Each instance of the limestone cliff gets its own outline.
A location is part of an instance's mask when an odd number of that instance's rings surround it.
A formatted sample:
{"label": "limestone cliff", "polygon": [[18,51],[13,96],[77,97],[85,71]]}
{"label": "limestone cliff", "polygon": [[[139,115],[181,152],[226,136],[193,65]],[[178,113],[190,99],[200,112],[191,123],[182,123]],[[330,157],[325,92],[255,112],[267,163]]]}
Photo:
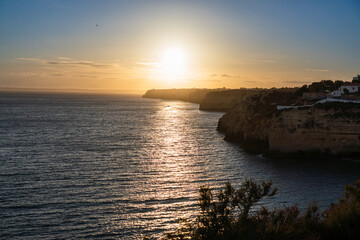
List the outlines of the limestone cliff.
{"label": "limestone cliff", "polygon": [[268,134],[270,121],[270,117],[276,112],[276,107],[278,104],[285,105],[292,103],[296,100],[296,95],[294,89],[278,89],[276,90],[262,90],[257,94],[250,96],[226,113],[218,122],[218,130],[225,133],[225,140],[238,142],[247,150],[253,152],[265,152],[268,148]]}
{"label": "limestone cliff", "polygon": [[318,104],[310,108],[303,108],[286,110],[282,110],[279,116],[273,116],[270,120],[268,135],[269,151],[273,153],[316,152],[332,155],[351,155],[360,157],[360,104],[352,103],[326,103],[322,104]]}
{"label": "limestone cliff", "polygon": [[[274,156],[306,154],[314,156],[321,155],[331,156],[350,155],[360,158],[360,104],[350,103],[332,103],[318,104],[312,107],[294,109],[276,110],[275,105],[270,103],[271,95],[280,97],[279,93],[267,94],[261,98],[259,96],[248,99],[224,115],[219,121],[218,126],[218,130],[224,132],[226,140],[237,141],[243,146],[245,150],[253,152],[259,152]],[[285,100],[290,96],[283,96]]]}
{"label": "limestone cliff", "polygon": [[199,110],[214,111],[221,111],[225,112],[229,110],[245,100],[248,97],[256,94],[260,92],[262,90],[258,89],[235,89],[237,90],[216,91],[207,93],[201,102],[200,101],[200,105]]}

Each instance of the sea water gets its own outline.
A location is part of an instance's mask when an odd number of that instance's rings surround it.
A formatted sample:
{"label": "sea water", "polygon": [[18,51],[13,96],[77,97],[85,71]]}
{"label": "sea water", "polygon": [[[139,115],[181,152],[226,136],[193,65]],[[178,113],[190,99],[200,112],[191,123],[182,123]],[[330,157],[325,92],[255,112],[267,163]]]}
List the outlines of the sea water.
{"label": "sea water", "polygon": [[224,141],[224,135],[216,131],[217,121],[224,113],[199,111],[197,104],[178,101],[143,99],[138,96],[78,94],[0,93],[0,239],[71,239],[78,238],[101,239],[140,239],[145,235],[160,237],[166,232],[176,227],[178,217],[192,218],[197,214],[198,191],[200,186],[209,186],[217,192],[228,180],[236,187],[246,178],[258,180],[272,180],[279,189],[278,194],[270,199],[264,199],[261,204],[270,207],[298,204],[303,210],[311,200],[316,200],[322,209],[342,196],[344,185],[353,183],[360,175],[360,163],[356,161],[321,161],[302,159],[273,160],[245,153],[238,145]]}

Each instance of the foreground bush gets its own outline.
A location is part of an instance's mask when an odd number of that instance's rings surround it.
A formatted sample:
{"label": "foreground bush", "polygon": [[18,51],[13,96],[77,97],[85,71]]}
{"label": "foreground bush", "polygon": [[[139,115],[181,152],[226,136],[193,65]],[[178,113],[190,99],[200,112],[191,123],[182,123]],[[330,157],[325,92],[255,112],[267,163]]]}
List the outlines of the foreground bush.
{"label": "foreground bush", "polygon": [[338,204],[332,204],[329,210],[324,211],[325,224],[328,231],[327,239],[360,239],[360,179],[353,185],[345,186],[345,193],[344,198],[340,199],[339,200]]}
{"label": "foreground bush", "polygon": [[217,199],[215,202],[213,193],[209,187],[201,187],[199,200],[200,214],[193,220],[181,220],[180,227],[171,233],[167,233],[164,239],[179,240],[188,239],[201,240],[260,239],[272,239],[276,240],[289,239],[306,239],[310,240],[321,239],[360,239],[360,180],[354,185],[346,186],[344,198],[340,199],[337,204],[332,204],[330,209],[321,212],[315,203],[310,204],[307,210],[303,213],[300,212],[297,206],[286,207],[270,210],[265,207],[261,207],[259,211],[253,212],[253,206],[265,197],[271,197],[276,194],[277,188],[272,187],[272,182],[257,182],[251,179],[244,182],[239,189],[234,189],[229,182],[217,195]]}

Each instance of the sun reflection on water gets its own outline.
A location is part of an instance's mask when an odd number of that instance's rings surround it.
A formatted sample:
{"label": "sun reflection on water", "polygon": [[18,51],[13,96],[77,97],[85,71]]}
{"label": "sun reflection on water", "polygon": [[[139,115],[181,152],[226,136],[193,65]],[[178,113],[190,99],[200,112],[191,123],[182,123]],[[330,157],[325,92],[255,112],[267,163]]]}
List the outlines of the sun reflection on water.
{"label": "sun reflection on water", "polygon": [[[142,180],[138,182],[137,190],[132,189],[132,191],[141,191],[141,194],[134,192],[137,202],[129,203],[127,208],[131,208],[142,209],[143,213],[133,214],[133,220],[121,223],[126,225],[133,224],[142,224],[146,221],[150,221],[153,226],[149,229],[166,229],[174,225],[177,219],[191,216],[196,208],[197,198],[197,194],[203,166],[195,161],[194,157],[198,156],[200,151],[197,137],[191,124],[194,111],[199,111],[194,109],[183,111],[189,108],[189,103],[185,103],[176,101],[161,101],[155,113],[152,117],[152,129],[145,132],[144,141],[148,155],[142,159],[143,165],[147,167],[140,170],[143,174]],[[127,227],[122,225],[122,228]]]}

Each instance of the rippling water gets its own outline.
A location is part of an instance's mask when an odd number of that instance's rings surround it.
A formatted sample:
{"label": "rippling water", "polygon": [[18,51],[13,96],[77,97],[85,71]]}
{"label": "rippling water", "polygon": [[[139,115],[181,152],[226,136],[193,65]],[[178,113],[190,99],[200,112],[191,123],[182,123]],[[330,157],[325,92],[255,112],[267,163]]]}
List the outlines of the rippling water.
{"label": "rippling water", "polygon": [[344,185],[352,183],[360,176],[360,163],[355,161],[342,161],[318,162],[306,160],[271,160],[245,153],[236,145],[223,141],[223,135],[215,131],[221,113],[199,111],[197,104],[174,101],[143,99],[139,97],[59,94],[28,94],[0,93],[0,238],[39,239],[97,238],[102,239],[138,239],[145,235],[162,236],[165,231],[176,226],[176,218],[189,217],[196,213],[199,186],[206,184],[218,190],[227,180],[236,185],[245,178],[272,180],[279,189],[279,194],[271,200],[261,203],[270,206],[298,203],[303,209],[310,200],[317,200],[323,209],[342,195]]}

